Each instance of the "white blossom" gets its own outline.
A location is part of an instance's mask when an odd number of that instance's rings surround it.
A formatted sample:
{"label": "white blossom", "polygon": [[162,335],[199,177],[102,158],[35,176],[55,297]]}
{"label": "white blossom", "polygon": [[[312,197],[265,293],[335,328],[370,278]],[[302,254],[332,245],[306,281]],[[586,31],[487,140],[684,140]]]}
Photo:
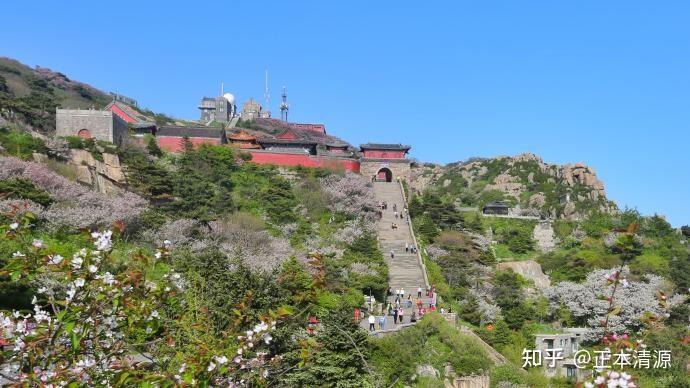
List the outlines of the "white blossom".
{"label": "white blossom", "polygon": [[62,262],[63,258],[62,256],[58,255],[50,255],[48,258],[48,264],[57,265],[58,265]]}
{"label": "white blossom", "polygon": [[80,269],[83,263],[83,258],[79,256],[75,255],[71,261],[71,264],[74,269]]}

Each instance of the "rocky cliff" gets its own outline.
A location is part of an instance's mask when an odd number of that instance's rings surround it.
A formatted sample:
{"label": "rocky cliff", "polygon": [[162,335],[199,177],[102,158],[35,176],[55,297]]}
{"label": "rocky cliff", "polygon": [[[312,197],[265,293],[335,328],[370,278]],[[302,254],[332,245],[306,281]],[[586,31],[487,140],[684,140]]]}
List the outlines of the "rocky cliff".
{"label": "rocky cliff", "polygon": [[454,163],[444,166],[429,164],[418,165],[413,170],[412,188],[419,192],[430,188],[450,197],[461,207],[480,207],[493,200],[499,200],[510,204],[516,214],[545,216],[553,218],[562,218],[575,219],[583,216],[592,210],[610,212],[616,210],[616,205],[607,199],[603,182],[599,180],[593,168],[581,163],[559,165],[546,163],[539,157],[529,152],[513,157],[504,156],[488,159],[473,158],[465,162]]}

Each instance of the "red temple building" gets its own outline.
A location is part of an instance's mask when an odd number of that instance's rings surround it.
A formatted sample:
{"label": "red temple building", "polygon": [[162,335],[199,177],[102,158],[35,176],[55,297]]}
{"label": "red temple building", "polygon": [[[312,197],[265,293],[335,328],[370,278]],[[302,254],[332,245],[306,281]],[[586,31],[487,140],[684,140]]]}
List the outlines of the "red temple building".
{"label": "red temple building", "polygon": [[382,144],[368,143],[360,146],[363,158],[390,159],[405,159],[407,154],[412,147],[399,144]]}
{"label": "red temple building", "polygon": [[296,129],[307,130],[319,133],[326,134],[326,129],[324,124],[318,124],[296,123],[290,123],[289,126]]}
{"label": "red temple building", "polygon": [[184,146],[185,140],[189,140],[195,148],[203,144],[219,145],[228,143],[224,128],[199,126],[197,127],[175,126],[160,126],[156,132],[156,138],[161,149],[170,152],[180,152],[184,150]]}
{"label": "red temple building", "polygon": [[155,134],[156,130],[156,124],[153,119],[145,115],[133,107],[121,101],[113,100],[104,109],[105,111],[109,111],[116,115],[121,119],[128,124],[128,125],[134,132],[134,136],[138,138],[142,137],[146,134]]}
{"label": "red temple building", "polygon": [[368,143],[360,146],[362,157],[360,163],[360,170],[363,176],[368,177],[374,180],[389,182],[400,179],[409,181],[410,177],[410,161],[407,157],[407,154],[412,147],[400,144],[382,144]]}

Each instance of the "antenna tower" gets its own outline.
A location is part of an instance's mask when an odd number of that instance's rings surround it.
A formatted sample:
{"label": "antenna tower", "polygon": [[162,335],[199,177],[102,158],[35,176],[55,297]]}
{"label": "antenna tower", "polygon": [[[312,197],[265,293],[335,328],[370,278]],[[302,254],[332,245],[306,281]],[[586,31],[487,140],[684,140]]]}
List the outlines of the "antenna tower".
{"label": "antenna tower", "polygon": [[270,93],[268,83],[268,70],[265,70],[265,91],[264,95],[266,106],[265,105],[265,110],[269,116],[270,118]]}
{"label": "antenna tower", "polygon": [[283,87],[282,97],[282,101],[280,107],[281,115],[281,119],[286,122],[288,121],[289,104],[287,102],[287,91],[286,87]]}

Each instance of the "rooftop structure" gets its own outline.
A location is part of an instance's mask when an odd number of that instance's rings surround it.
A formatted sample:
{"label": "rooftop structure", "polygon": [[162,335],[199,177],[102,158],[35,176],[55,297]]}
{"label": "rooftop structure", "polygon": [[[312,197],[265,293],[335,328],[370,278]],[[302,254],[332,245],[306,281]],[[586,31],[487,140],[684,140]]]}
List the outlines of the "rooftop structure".
{"label": "rooftop structure", "polygon": [[237,108],[235,104],[235,98],[233,94],[229,93],[224,93],[221,90],[221,95],[215,98],[209,97],[203,97],[200,102],[198,108],[200,111],[200,122],[207,123],[215,121],[225,123],[230,122],[233,118],[237,116]]}
{"label": "rooftop structure", "polygon": [[250,98],[243,106],[241,116],[243,120],[251,120],[263,117],[262,113],[263,111],[262,105],[252,99],[254,98]]}
{"label": "rooftop structure", "polygon": [[493,201],[486,204],[482,209],[483,214],[501,215],[505,215],[509,214],[510,207],[506,204],[502,202],[498,201]]}
{"label": "rooftop structure", "polygon": [[241,130],[237,133],[231,133],[227,135],[228,141],[230,145],[236,148],[243,149],[260,149],[261,147],[257,142],[257,138],[243,130]]}
{"label": "rooftop structure", "polygon": [[134,107],[138,107],[138,103],[135,99],[113,92],[109,92],[109,95],[112,96],[114,101],[118,101]]}
{"label": "rooftop structure", "polygon": [[360,148],[364,158],[385,159],[405,159],[407,154],[411,147],[407,145],[397,144],[389,144],[368,143],[360,145]]}
{"label": "rooftop structure", "polygon": [[156,128],[156,124],[154,119],[144,114],[134,107],[120,100],[114,100],[104,108],[105,111],[109,111],[127,123],[127,126],[131,128],[134,132],[134,137],[142,137],[147,134],[155,134]]}

